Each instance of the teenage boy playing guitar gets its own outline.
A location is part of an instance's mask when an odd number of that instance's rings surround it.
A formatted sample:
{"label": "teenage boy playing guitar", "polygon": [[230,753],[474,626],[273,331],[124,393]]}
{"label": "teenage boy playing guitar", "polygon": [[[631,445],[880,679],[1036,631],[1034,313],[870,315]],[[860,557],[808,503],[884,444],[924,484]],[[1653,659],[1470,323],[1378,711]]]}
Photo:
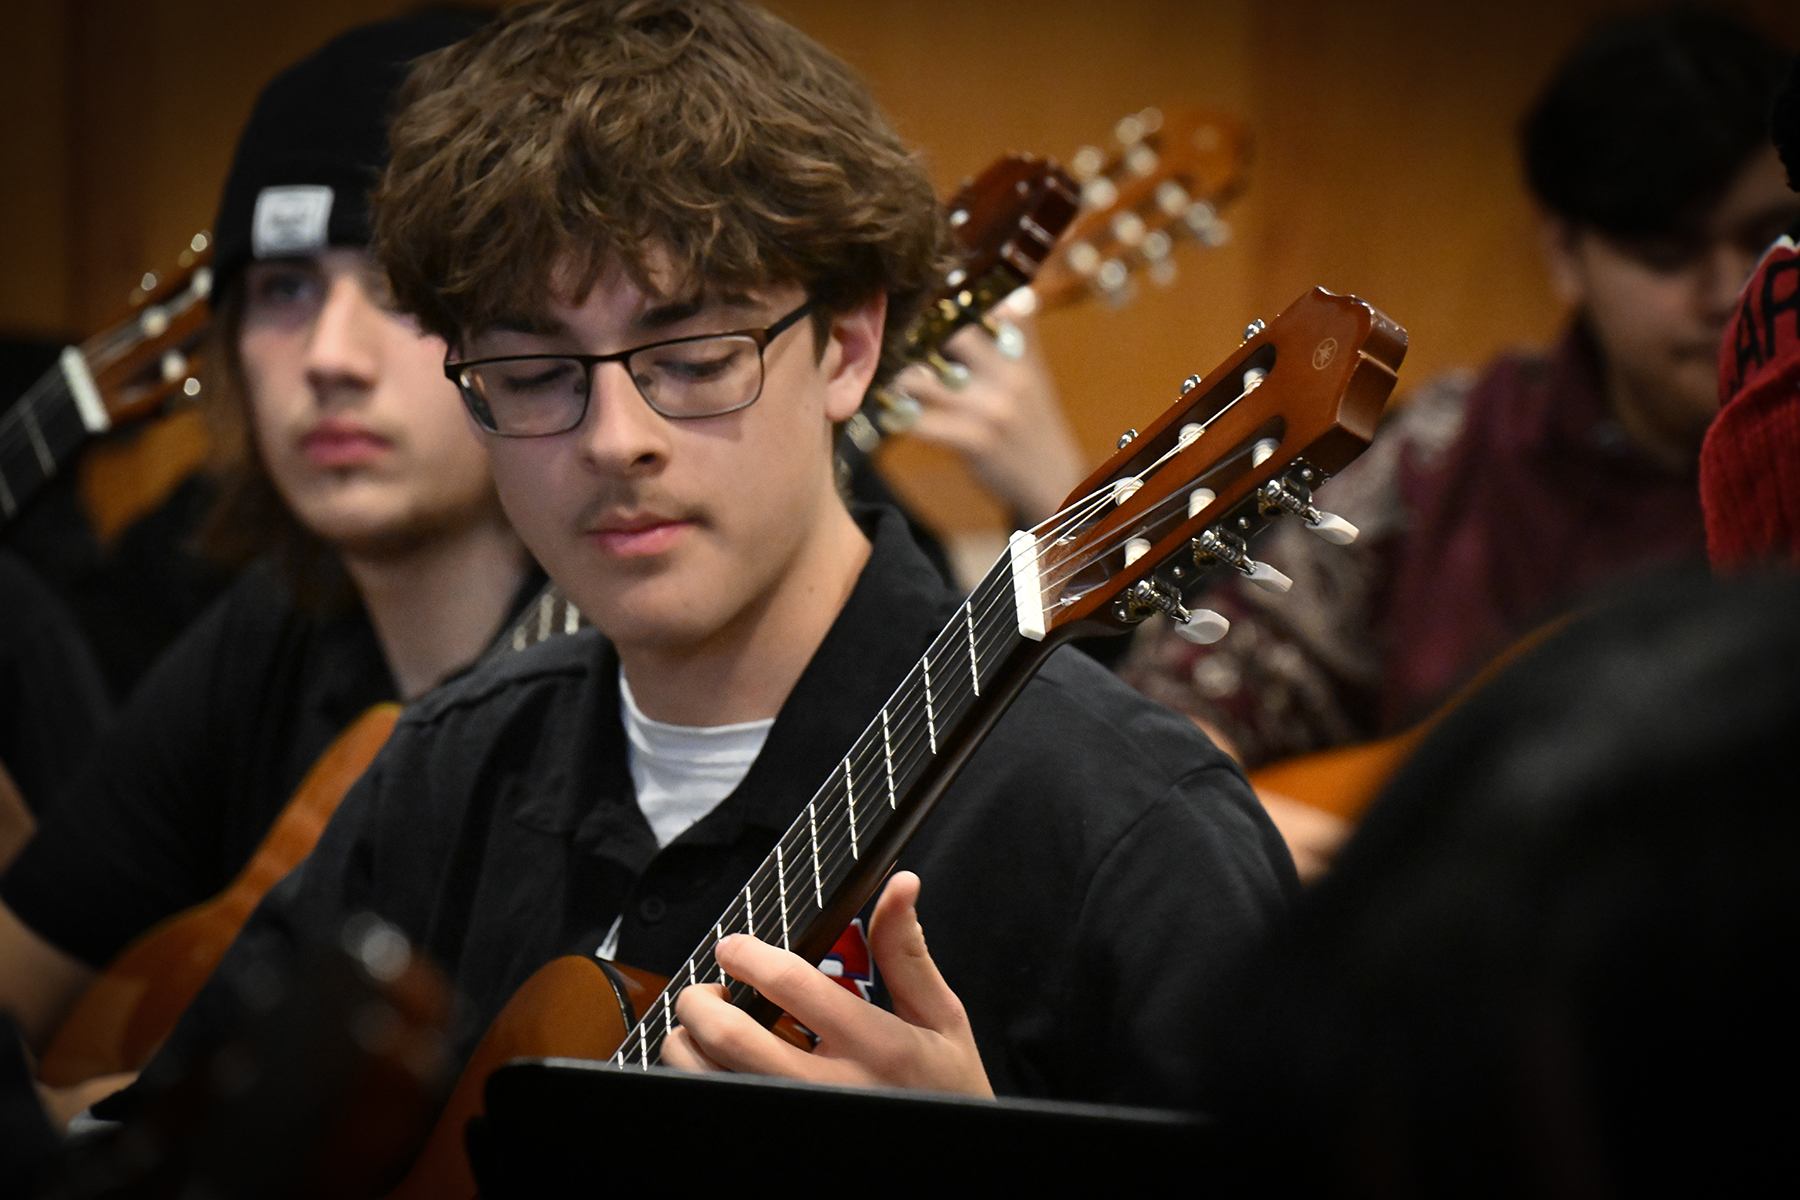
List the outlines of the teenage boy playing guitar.
{"label": "teenage boy playing guitar", "polygon": [[[597,628],[490,663],[412,707],[303,865],[270,895],[174,1038],[177,1049],[216,1038],[232,983],[366,908],[395,923],[446,969],[471,1005],[459,1057],[528,974],[571,951],[668,973],[680,964],[959,604],[919,553],[894,512],[849,512],[833,486],[833,431],[897,365],[897,341],[949,243],[928,179],[845,64],[776,18],[750,5],[649,1],[523,7],[414,69],[392,132],[392,167],[376,198],[377,244],[400,306],[450,343],[450,371],[486,441],[503,506],[535,557]],[[1029,685],[899,861],[907,870],[876,906],[875,979],[858,980],[853,951],[840,978],[879,1003],[850,1005],[811,965],[746,939],[726,943],[719,959],[825,1037],[817,1053],[782,1055],[705,990],[689,989],[669,1061],[1000,1093],[1181,1105],[1198,1093],[1193,1020],[1230,957],[1278,913],[1296,884],[1287,852],[1236,768],[1182,717],[1141,698],[1078,653],[1060,652]]]}

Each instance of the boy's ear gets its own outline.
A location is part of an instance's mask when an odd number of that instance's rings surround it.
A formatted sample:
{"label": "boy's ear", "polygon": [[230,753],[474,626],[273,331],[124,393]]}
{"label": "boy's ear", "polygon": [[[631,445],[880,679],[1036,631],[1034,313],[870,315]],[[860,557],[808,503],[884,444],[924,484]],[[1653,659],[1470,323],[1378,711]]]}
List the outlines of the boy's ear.
{"label": "boy's ear", "polygon": [[1581,230],[1566,218],[1541,207],[1537,214],[1539,246],[1555,296],[1565,307],[1578,308],[1586,303],[1588,290],[1586,271],[1580,253]]}
{"label": "boy's ear", "polygon": [[880,361],[888,298],[882,292],[854,308],[832,315],[822,362],[828,376],[827,417],[834,424],[849,420],[860,407]]}

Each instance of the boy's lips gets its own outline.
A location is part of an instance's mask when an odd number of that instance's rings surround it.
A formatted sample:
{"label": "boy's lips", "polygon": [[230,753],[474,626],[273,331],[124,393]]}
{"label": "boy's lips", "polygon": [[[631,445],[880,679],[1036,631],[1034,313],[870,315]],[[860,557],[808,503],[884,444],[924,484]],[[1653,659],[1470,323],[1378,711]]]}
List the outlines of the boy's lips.
{"label": "boy's lips", "polygon": [[646,515],[610,517],[589,530],[587,537],[605,553],[620,557],[644,557],[658,555],[671,549],[694,523],[691,519]]}
{"label": "boy's lips", "polygon": [[392,441],[360,424],[340,421],[323,421],[301,437],[300,446],[307,459],[318,466],[329,468],[360,464],[383,455],[392,448]]}

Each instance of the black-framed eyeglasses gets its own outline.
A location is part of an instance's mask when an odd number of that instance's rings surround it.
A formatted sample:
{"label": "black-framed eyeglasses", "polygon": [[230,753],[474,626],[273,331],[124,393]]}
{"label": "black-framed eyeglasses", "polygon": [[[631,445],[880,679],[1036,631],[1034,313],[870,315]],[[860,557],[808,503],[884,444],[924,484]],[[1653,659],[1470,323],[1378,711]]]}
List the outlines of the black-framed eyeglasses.
{"label": "black-framed eyeglasses", "polygon": [[764,380],[763,352],[771,341],[813,311],[817,302],[810,298],[765,328],[675,338],[605,355],[521,355],[445,363],[445,374],[458,388],[473,418],[487,431],[506,437],[539,437],[563,433],[580,426],[588,409],[595,366],[620,362],[647,404],[666,419],[685,420],[722,415],[746,408],[760,397]]}

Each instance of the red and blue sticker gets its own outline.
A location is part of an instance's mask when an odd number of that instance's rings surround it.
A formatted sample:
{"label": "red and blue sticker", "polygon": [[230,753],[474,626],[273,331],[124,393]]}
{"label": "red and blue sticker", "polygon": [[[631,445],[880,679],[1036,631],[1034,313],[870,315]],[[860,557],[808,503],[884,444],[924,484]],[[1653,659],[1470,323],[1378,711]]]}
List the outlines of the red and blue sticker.
{"label": "red and blue sticker", "polygon": [[862,917],[852,920],[831,950],[819,963],[819,969],[841,986],[866,1001],[872,1000],[874,988],[872,961]]}

